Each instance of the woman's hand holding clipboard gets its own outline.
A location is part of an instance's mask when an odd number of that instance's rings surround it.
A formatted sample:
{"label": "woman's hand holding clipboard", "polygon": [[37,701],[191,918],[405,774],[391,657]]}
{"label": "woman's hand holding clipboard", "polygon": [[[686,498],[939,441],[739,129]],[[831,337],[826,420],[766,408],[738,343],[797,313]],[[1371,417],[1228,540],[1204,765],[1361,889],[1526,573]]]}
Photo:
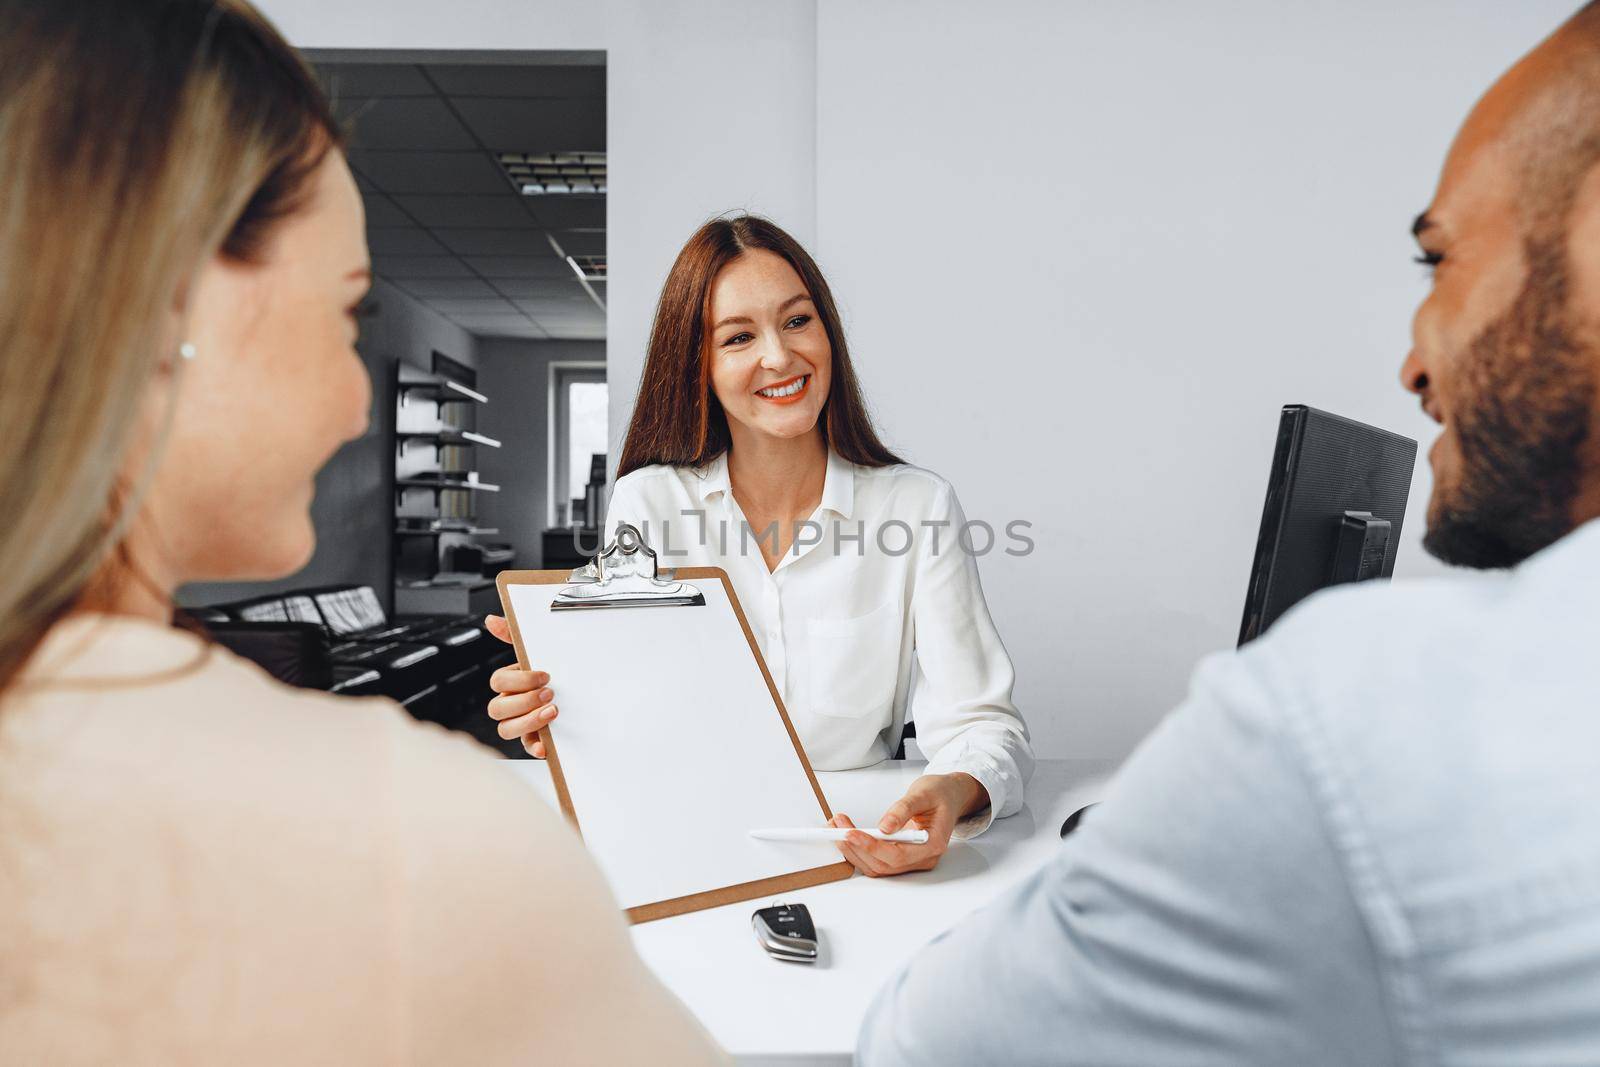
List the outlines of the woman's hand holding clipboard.
{"label": "woman's hand holding clipboard", "polygon": [[[518,664],[497,669],[490,678],[490,687],[497,695],[488,702],[488,714],[498,722],[498,734],[505,740],[520,738],[525,749],[533,758],[545,759],[544,745],[539,739],[539,732],[557,718],[560,709],[554,704],[549,674],[542,671],[522,669]],[[485,628],[491,635],[508,644],[512,643],[511,633],[504,617],[491,614],[485,618]]]}

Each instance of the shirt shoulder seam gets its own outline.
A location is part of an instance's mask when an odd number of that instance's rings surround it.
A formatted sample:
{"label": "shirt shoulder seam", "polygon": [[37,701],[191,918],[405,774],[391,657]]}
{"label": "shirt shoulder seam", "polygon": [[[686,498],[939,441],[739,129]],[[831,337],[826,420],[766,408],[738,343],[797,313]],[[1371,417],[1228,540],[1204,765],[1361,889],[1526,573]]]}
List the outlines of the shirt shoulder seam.
{"label": "shirt shoulder seam", "polygon": [[1380,987],[1393,1032],[1405,1062],[1429,1063],[1432,1043],[1425,1020],[1427,1000],[1421,979],[1412,966],[1416,953],[1416,940],[1407,918],[1385,876],[1374,847],[1359,820],[1348,783],[1337,766],[1329,739],[1314,715],[1302,705],[1295,686],[1282,684],[1281,662],[1271,648],[1256,649],[1267,669],[1269,688],[1282,712],[1285,739],[1308,781],[1323,828],[1328,835],[1345,876],[1343,882],[1374,950]]}

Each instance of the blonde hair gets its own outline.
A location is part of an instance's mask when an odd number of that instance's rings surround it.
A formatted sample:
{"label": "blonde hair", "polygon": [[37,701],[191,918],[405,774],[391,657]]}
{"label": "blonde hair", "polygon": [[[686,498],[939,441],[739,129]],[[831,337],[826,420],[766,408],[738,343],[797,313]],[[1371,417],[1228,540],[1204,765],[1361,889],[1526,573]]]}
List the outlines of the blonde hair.
{"label": "blonde hair", "polygon": [[274,224],[299,207],[312,174],[339,137],[338,127],[312,73],[269,23],[244,0],[0,0],[0,429],[0,507],[0,693],[10,684],[47,630],[81,601],[91,580],[118,551],[128,517],[138,506],[138,485],[120,483],[148,384],[181,341],[171,323],[197,270],[218,254],[246,263],[260,260]]}

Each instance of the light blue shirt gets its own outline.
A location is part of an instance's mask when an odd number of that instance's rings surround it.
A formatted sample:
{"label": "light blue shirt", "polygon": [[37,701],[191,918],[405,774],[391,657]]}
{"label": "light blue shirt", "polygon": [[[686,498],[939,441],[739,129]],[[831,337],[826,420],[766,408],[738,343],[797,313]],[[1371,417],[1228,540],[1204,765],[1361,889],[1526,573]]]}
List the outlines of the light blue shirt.
{"label": "light blue shirt", "polygon": [[1241,653],[1212,656],[1198,669],[1189,698],[1141,746],[1054,860],[1019,887],[931,944],[881,993],[861,1032],[860,1060],[875,1064],[1291,1065],[1482,1064],[1498,1067],[1600,1064],[1600,521],[1586,526],[1514,571],[1340,589],[1313,598]]}

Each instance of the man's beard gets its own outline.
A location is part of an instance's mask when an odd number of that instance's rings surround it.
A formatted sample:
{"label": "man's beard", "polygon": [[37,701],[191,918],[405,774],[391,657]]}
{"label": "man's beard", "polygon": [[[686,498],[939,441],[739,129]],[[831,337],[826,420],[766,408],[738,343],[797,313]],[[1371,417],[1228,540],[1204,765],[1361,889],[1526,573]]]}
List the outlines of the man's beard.
{"label": "man's beard", "polygon": [[1454,487],[1435,495],[1423,546],[1446,563],[1482,568],[1512,567],[1561,538],[1573,529],[1573,505],[1580,487],[1583,448],[1589,436],[1596,389],[1594,362],[1596,355],[1569,312],[1569,286],[1564,235],[1552,240],[1528,241],[1529,278],[1514,304],[1503,317],[1487,327],[1469,348],[1450,420],[1459,446],[1459,476]]}

